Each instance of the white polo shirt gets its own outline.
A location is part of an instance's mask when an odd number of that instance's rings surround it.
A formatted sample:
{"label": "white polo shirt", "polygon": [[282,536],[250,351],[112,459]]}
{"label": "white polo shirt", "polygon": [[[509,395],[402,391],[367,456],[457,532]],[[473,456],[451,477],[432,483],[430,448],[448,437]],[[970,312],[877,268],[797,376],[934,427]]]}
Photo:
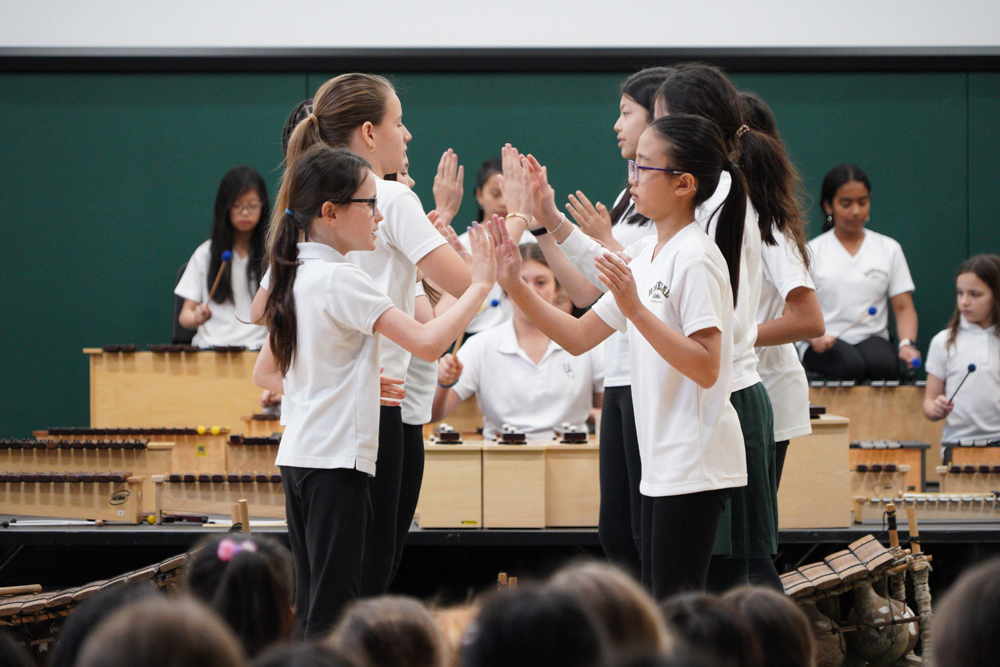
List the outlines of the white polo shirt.
{"label": "white polo shirt", "polygon": [[[348,253],[348,259],[371,276],[378,288],[388,295],[394,305],[412,317],[414,313],[417,269],[416,264],[429,253],[447,242],[427,218],[417,195],[402,183],[376,179],[378,206],[384,218],[380,223],[376,236],[376,247],[374,251],[356,251]],[[410,354],[394,342],[386,339],[382,345],[381,361],[386,376],[405,379]]]}
{"label": "white polo shirt", "polygon": [[297,347],[283,385],[294,406],[281,440],[276,460],[276,465],[309,468],[349,468],[375,475],[378,447],[379,405],[379,335],[374,333],[373,327],[378,318],[394,304],[374,283],[370,277],[331,247],[317,243],[298,243],[299,264],[293,289],[297,323]]}
{"label": "white polo shirt", "polygon": [[960,325],[953,347],[947,348],[948,333],[947,329],[936,334],[930,344],[925,366],[927,373],[944,381],[946,397],[950,397],[968,373],[968,364],[975,364],[977,370],[970,374],[954,399],[954,409],[946,419],[942,436],[943,442],[1000,441],[1000,341],[995,324],[985,329],[976,324],[971,324],[960,316]]}
{"label": "white polo shirt", "polygon": [[656,237],[649,237],[625,250],[634,259],[630,264],[642,303],[674,330],[686,336],[713,326],[721,331],[721,362],[718,381],[706,390],[668,364],[621,313],[612,294],[605,294],[592,308],[599,317],[618,331],[628,332],[632,365],[632,390],[642,469],[641,494],[652,497],[679,495],[747,485],[746,453],[738,416],[729,399],[732,391],[733,366],[726,361],[732,358],[732,296],[727,265],[718,247],[695,222],[678,232],[653,259]]}
{"label": "white polo shirt", "polygon": [[[233,251],[230,269],[233,299],[220,304],[214,301],[208,304],[213,316],[199,327],[192,341],[193,345],[203,348],[219,345],[230,346],[242,345],[252,348],[260,348],[267,337],[267,329],[262,326],[250,324],[250,308],[257,286],[249,283],[247,276],[249,256],[242,257]],[[197,303],[206,303],[210,290],[208,279],[210,267],[211,240],[201,244],[192,255],[180,280],[174,290],[174,294]]]}
{"label": "white polo shirt", "polygon": [[[782,441],[812,433],[809,412],[809,394],[808,381],[793,344],[788,344],[755,348],[759,359],[758,372],[771,400],[774,416],[774,435],[776,441]],[[792,290],[801,287],[816,289],[796,245],[788,242],[784,234],[776,229],[773,234],[778,245],[773,246],[763,243],[761,247],[763,277],[760,302],[757,314],[757,324],[771,321],[782,316],[787,296]]]}
{"label": "white polo shirt", "polygon": [[[409,425],[422,425],[430,422],[437,380],[438,362],[429,362],[415,355],[411,354],[404,381],[405,396],[401,404],[402,422]],[[416,297],[425,296],[425,292],[422,282],[417,282],[416,287]]]}
{"label": "white polo shirt", "polygon": [[[599,243],[587,235],[574,225],[570,234],[560,246],[564,253],[573,265],[586,279],[604,292],[608,289],[600,280],[594,264],[595,257],[599,256],[604,249]],[[627,334],[615,332],[604,342],[605,356],[605,387],[629,386],[631,382],[630,357]],[[626,249],[645,237],[656,235],[655,225],[648,220],[643,224],[628,224],[624,222],[634,213],[634,204],[630,203],[620,218],[620,222],[612,226],[612,237]],[[616,206],[624,195],[629,197],[629,190],[625,188],[615,201]]]}
{"label": "white polo shirt", "polygon": [[[502,288],[495,282],[487,297],[477,313],[470,323],[466,330],[470,333],[478,333],[494,327],[505,321],[509,320],[512,316],[512,307]],[[519,245],[528,244],[537,244],[537,239],[531,234],[525,231],[519,241]],[[467,250],[471,250],[471,241],[467,231],[458,236],[459,240]]]}
{"label": "white polo shirt", "polygon": [[[845,333],[839,340],[854,345],[874,336],[888,340],[888,313],[889,299],[900,294],[914,291],[914,285],[900,244],[893,239],[868,229],[864,229],[864,238],[858,252],[852,257],[837,238],[832,229],[810,241],[811,271],[824,317],[827,335],[836,336],[873,306],[878,309],[875,315],[866,317],[862,322]],[[801,343],[798,346],[801,353],[809,343]]]}
{"label": "white polo shirt", "polygon": [[565,423],[584,429],[595,394],[603,391],[603,349],[599,346],[575,358],[552,340],[537,366],[519,345],[512,319],[494,328],[476,335],[463,344],[457,355],[464,367],[459,380],[453,389],[463,401],[474,393],[484,420],[484,437],[491,440],[504,424],[510,424],[523,432],[529,440],[548,440],[554,437],[553,429]]}
{"label": "white polo shirt", "polygon": [[[747,388],[761,381],[757,368],[758,359],[754,349],[757,335],[756,316],[759,306],[762,279],[761,258],[761,239],[756,212],[748,197],[740,261],[738,298],[734,309],[733,328],[734,341],[733,354],[733,392]],[[708,200],[698,207],[695,214],[697,222],[714,241],[717,218],[716,212],[720,209],[731,189],[732,179],[728,172],[722,171],[716,190]]]}

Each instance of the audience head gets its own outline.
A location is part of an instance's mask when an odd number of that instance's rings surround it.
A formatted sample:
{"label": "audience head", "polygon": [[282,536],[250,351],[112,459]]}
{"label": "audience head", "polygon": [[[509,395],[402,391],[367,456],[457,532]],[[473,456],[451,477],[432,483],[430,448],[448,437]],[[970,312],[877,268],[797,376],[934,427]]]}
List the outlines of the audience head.
{"label": "audience head", "polygon": [[447,656],[445,639],[429,610],[419,600],[401,596],[384,596],[357,602],[346,610],[330,637],[330,643],[345,654],[350,656],[362,667],[445,667]]}
{"label": "audience head", "polygon": [[460,651],[462,640],[468,628],[472,624],[479,612],[480,608],[478,603],[473,602],[464,604],[437,609],[433,611],[435,622],[441,632],[448,650],[448,655],[446,663],[449,667],[458,667],[461,658]]}
{"label": "audience head", "polygon": [[162,596],[154,596],[121,608],[102,622],[87,639],[80,652],[76,667],[242,667],[246,661],[239,641],[226,624],[210,609],[198,601],[188,597],[168,599]]}
{"label": "audience head", "polygon": [[358,665],[332,646],[310,641],[281,644],[270,648],[257,657],[250,663],[250,667],[358,667]]}
{"label": "audience head", "polygon": [[604,638],[598,624],[576,597],[562,591],[522,587],[501,592],[485,601],[478,617],[469,630],[463,645],[463,667],[599,667],[605,658]]}
{"label": "audience head", "polygon": [[547,589],[563,591],[575,596],[591,611],[595,619],[603,629],[609,652],[627,653],[646,652],[660,653],[669,648],[670,642],[662,615],[654,600],[625,572],[609,564],[593,561],[570,566],[558,572],[547,585]]}
{"label": "audience head", "polygon": [[33,667],[34,663],[25,649],[17,643],[4,632],[0,630],[0,667]]}
{"label": "audience head", "polygon": [[402,123],[402,109],[400,101],[391,83],[384,77],[360,73],[349,73],[334,78],[324,83],[313,97],[313,111],[300,121],[292,132],[286,153],[286,165],[292,164],[311,146],[321,142],[333,148],[347,149],[366,158],[378,177],[403,170],[407,144],[411,136]]}
{"label": "audience head", "polygon": [[152,583],[111,588],[102,591],[78,604],[66,619],[60,631],[53,651],[47,663],[48,667],[72,667],[76,662],[79,652],[85,641],[97,626],[110,615],[122,607],[146,598],[160,595]]}
{"label": "audience head", "polygon": [[824,178],[821,190],[820,203],[825,217],[822,229],[823,233],[838,226],[848,232],[860,231],[868,221],[870,213],[871,187],[868,177],[856,164],[841,164],[828,172]]}
{"label": "audience head", "polygon": [[[211,288],[222,262],[222,252],[233,250],[236,237],[240,234],[249,234],[249,253],[247,267],[247,281],[254,293],[261,277],[270,217],[270,207],[266,185],[261,175],[254,169],[248,166],[239,166],[231,169],[223,176],[218,189],[214,207],[207,288]],[[223,275],[225,279],[220,281],[213,298],[216,304],[234,300],[230,264]]]}
{"label": "audience head", "polygon": [[269,646],[289,636],[293,619],[293,567],[290,553],[284,546],[264,536],[239,536],[234,534],[204,540],[201,548],[194,556],[187,569],[184,582],[186,591],[209,606],[225,620],[240,639],[248,656],[253,657]]}
{"label": "audience head", "polygon": [[952,667],[991,667],[996,664],[1000,648],[1000,634],[995,630],[1000,622],[1000,558],[995,558],[965,572],[944,596],[941,603],[935,606],[932,629],[933,641],[931,645],[932,663]]}
{"label": "audience head", "polygon": [[502,176],[502,161],[500,157],[495,157],[483,162],[476,177],[475,194],[478,214],[477,221],[491,220],[493,215],[497,215],[502,218],[506,216],[508,212],[505,206],[502,189],[500,185],[500,176]]}
{"label": "audience head", "polygon": [[764,664],[768,667],[813,667],[815,663],[816,649],[811,625],[808,619],[793,601],[786,596],[768,588],[758,587],[742,587],[731,591],[723,596],[723,601],[734,609],[748,625],[760,648]]}
{"label": "audience head", "polygon": [[[715,240],[729,267],[734,303],[739,291],[739,269],[746,209],[745,183],[740,172],[728,158],[723,138],[717,125],[704,117],[679,113],[661,117],[651,123],[640,139],[637,162],[642,162],[630,177],[637,211],[654,220],[666,219],[680,205],[689,207],[693,216],[695,208],[709,199],[717,187],[723,170],[731,175],[732,181],[728,194],[718,213]],[[672,169],[673,173],[641,170],[639,166]]]}
{"label": "audience head", "polygon": [[690,652],[701,655],[720,667],[763,667],[759,646],[748,624],[731,607],[715,596],[699,593],[688,593],[671,598],[660,604],[668,627],[678,639],[684,643]]}

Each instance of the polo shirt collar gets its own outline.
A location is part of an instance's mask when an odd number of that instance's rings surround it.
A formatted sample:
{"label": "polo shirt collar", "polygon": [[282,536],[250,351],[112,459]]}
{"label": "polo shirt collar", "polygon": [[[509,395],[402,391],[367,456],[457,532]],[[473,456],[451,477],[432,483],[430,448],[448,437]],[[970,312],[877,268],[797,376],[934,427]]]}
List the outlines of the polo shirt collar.
{"label": "polo shirt collar", "polygon": [[984,329],[980,325],[968,322],[964,316],[960,315],[960,330],[976,333],[996,334],[996,323]]}
{"label": "polo shirt collar", "polygon": [[305,260],[316,259],[331,263],[343,263],[347,261],[345,257],[333,248],[322,243],[308,242],[301,242],[297,244],[299,260]]}
{"label": "polo shirt collar", "polygon": [[[512,317],[497,326],[500,331],[501,337],[496,349],[500,353],[517,355],[521,350],[518,340]],[[548,347],[542,361],[548,356],[556,350],[562,350],[561,346],[551,338]]]}

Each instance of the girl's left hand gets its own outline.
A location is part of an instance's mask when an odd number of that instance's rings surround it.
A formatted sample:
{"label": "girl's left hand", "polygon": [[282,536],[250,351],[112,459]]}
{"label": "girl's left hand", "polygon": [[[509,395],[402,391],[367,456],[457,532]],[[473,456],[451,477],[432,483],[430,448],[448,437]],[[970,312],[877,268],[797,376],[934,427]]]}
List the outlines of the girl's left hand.
{"label": "girl's left hand", "polygon": [[404,380],[385,376],[380,376],[380,405],[390,407],[399,406],[405,396],[405,389],[403,388]]}
{"label": "girl's left hand", "polygon": [[472,281],[492,286],[496,281],[497,267],[492,245],[487,235],[485,227],[474,221],[469,231],[469,237],[472,248],[472,254],[469,269]]}
{"label": "girl's left hand", "polygon": [[899,351],[898,355],[899,359],[905,362],[909,368],[913,369],[913,361],[920,358],[920,352],[915,348],[905,344]]}
{"label": "girl's left hand", "polygon": [[608,288],[613,295],[624,317],[631,318],[642,308],[633,274],[622,255],[605,251],[595,259],[595,265],[600,273],[599,278]]}
{"label": "girl's left hand", "polygon": [[470,266],[472,261],[472,255],[461,242],[453,228],[448,224],[445,223],[439,218],[432,221],[436,229],[445,239],[451,248],[460,256],[467,266]]}
{"label": "girl's left hand", "polygon": [[612,222],[608,210],[602,203],[592,204],[582,191],[577,191],[575,195],[569,194],[569,202],[566,207],[573,219],[580,227],[583,232],[606,247],[617,249],[618,245],[612,235]]}
{"label": "girl's left hand", "polygon": [[530,172],[522,163],[523,158],[516,148],[507,143],[502,149],[502,158],[503,174],[499,177],[505,203],[508,213],[521,213],[530,220],[533,214],[534,202]]}
{"label": "girl's left hand", "polygon": [[432,189],[436,210],[445,224],[450,224],[459,211],[463,197],[464,166],[458,165],[458,158],[452,149],[448,149],[442,156],[433,183]]}

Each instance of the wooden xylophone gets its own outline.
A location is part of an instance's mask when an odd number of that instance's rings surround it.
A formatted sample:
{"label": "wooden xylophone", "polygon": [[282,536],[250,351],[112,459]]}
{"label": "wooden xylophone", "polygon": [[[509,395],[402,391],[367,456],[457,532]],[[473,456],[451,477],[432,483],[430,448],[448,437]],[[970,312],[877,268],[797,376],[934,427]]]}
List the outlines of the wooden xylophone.
{"label": "wooden xylophone", "polygon": [[852,496],[864,495],[869,496],[879,496],[901,494],[907,492],[907,477],[911,466],[904,464],[890,464],[857,464],[851,472],[851,492]]}
{"label": "wooden xylophone", "polygon": [[157,524],[162,522],[164,513],[201,513],[230,515],[233,505],[243,499],[249,503],[251,516],[276,519],[285,519],[285,498],[280,475],[265,472],[249,473],[217,473],[176,473],[154,476],[156,516]]}
{"label": "wooden xylophone", "polygon": [[901,508],[913,508],[921,520],[956,522],[980,522],[1000,519],[1000,504],[997,492],[979,493],[966,492],[954,494],[946,493],[910,493],[889,497],[855,497],[853,511],[854,522],[873,521],[881,522],[887,506],[893,504]]}
{"label": "wooden xylophone", "polygon": [[851,441],[850,446],[850,465],[853,470],[859,465],[867,466],[892,464],[909,466],[909,471],[907,475],[906,490],[918,492],[923,490],[926,479],[926,453],[930,447],[929,443],[917,441],[897,441],[896,440],[873,440]]}
{"label": "wooden xylophone", "polygon": [[946,494],[987,493],[1000,490],[1000,465],[953,465],[947,466],[938,466],[937,471],[940,478],[940,492]]}
{"label": "wooden xylophone", "polygon": [[1000,441],[979,440],[966,443],[942,443],[945,461],[953,465],[965,466],[970,465],[1000,465]]}
{"label": "wooden xylophone", "polygon": [[0,506],[6,514],[17,516],[30,516],[98,520],[139,524],[143,518],[143,506],[142,478],[133,476],[131,472],[2,472],[0,476]]}
{"label": "wooden xylophone", "polygon": [[281,439],[280,435],[272,435],[265,437],[250,437],[238,435],[230,435],[227,450],[227,459],[226,470],[230,473],[241,473],[245,471],[250,471],[271,474],[280,474],[275,462]]}
{"label": "wooden xylophone", "polygon": [[280,412],[256,413],[250,416],[243,417],[244,427],[244,436],[249,437],[269,437],[273,435],[283,433],[285,427],[280,424]]}
{"label": "wooden xylophone", "polygon": [[36,438],[42,440],[71,440],[124,441],[144,438],[150,446],[157,443],[172,443],[171,462],[166,469],[159,471],[159,475],[173,470],[204,471],[209,472],[227,468],[227,445],[230,433],[228,428],[216,426],[206,426],[177,428],[171,427],[143,428],[136,427],[126,428],[91,428],[77,427],[51,428],[47,430],[33,432]]}

